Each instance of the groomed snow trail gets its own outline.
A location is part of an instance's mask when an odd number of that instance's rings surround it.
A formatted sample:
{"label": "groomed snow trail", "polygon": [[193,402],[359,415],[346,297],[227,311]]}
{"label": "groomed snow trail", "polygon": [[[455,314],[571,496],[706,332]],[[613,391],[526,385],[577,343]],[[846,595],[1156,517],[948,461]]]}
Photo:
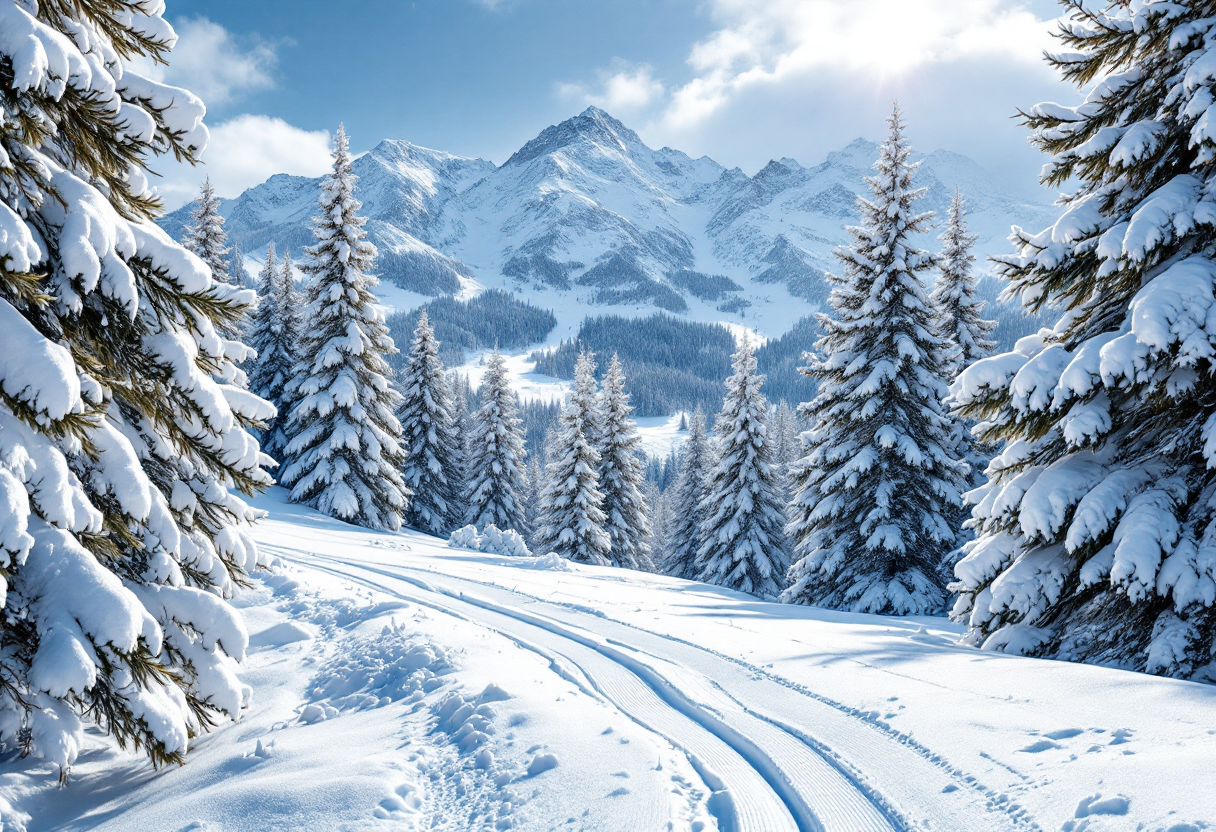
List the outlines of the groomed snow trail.
{"label": "groomed snow trail", "polygon": [[878,830],[1032,830],[1041,828],[1017,805],[906,736],[750,664],[691,643],[609,619],[577,603],[542,598],[483,581],[439,572],[446,566],[413,545],[424,539],[410,536],[333,558],[329,546],[309,546],[306,540],[275,540],[270,549],[285,559],[471,620],[545,657],[556,672],[682,750],[714,794],[707,807],[724,832],[783,830],[842,832]]}

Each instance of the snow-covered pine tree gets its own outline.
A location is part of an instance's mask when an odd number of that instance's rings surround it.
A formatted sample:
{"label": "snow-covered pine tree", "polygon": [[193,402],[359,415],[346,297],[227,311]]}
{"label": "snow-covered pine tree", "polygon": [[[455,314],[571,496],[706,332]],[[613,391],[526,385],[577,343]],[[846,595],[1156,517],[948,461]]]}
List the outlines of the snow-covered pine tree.
{"label": "snow-covered pine tree", "polygon": [[547,440],[547,465],[539,500],[540,508],[536,551],[543,553],[551,551],[573,561],[603,565],[611,565],[609,557],[611,541],[604,528],[606,517],[602,509],[603,497],[599,487],[599,454],[587,434],[598,435],[598,398],[594,374],[595,366],[592,355],[584,352],[576,359],[574,389]]}
{"label": "snow-covered pine tree", "polygon": [[345,131],[340,125],[335,139],[333,168],[324,183],[313,231],[318,242],[307,250],[310,257],[305,326],[300,337],[295,375],[286,392],[294,401],[288,419],[287,463],[280,478],[291,490],[291,499],[351,523],[375,529],[399,529],[410,495],[399,472],[404,459],[400,425],[393,411],[401,397],[389,384],[390,369],[384,357],[396,351],[372,289],[379,283],[369,272],[377,250],[367,239],[354,190],[355,181]]}
{"label": "snow-covered pine tree", "polygon": [[662,571],[671,576],[693,580],[697,579],[701,571],[698,554],[704,542],[703,534],[708,508],[706,501],[716,461],[713,447],[707,435],[705,416],[698,410],[688,422],[688,437],[681,452],[678,477],[670,491],[672,527],[668,537],[669,543],[663,560]]}
{"label": "snow-covered pine tree", "polygon": [[405,455],[402,470],[404,484],[414,493],[403,519],[406,525],[432,535],[445,536],[464,519],[457,487],[461,463],[461,443],[453,424],[453,403],[444,368],[438,356],[439,344],[423,307],[414,332],[414,339],[398,384],[402,399],[396,411],[401,427]]}
{"label": "snow-covered pine tree", "polygon": [[226,282],[230,283],[240,288],[257,288],[257,281],[250,278],[244,264],[244,255],[238,244],[234,240],[229,257],[229,274]]}
{"label": "snow-covered pine tree", "polygon": [[781,401],[774,410],[772,422],[775,448],[774,455],[780,486],[779,491],[785,504],[791,503],[793,496],[793,465],[802,455],[801,431],[796,412],[788,403]]}
{"label": "snow-covered pine tree", "polygon": [[513,529],[528,537],[529,531],[525,517],[524,500],[526,496],[527,478],[523,431],[516,396],[510,386],[505,361],[496,349],[488,360],[479,393],[480,406],[470,418],[468,469],[470,476],[469,506],[465,521],[481,530],[492,524],[503,530]]}
{"label": "snow-covered pine tree", "polygon": [[950,420],[943,412],[945,343],[939,335],[921,275],[932,266],[933,257],[913,246],[911,236],[924,230],[932,214],[916,212],[915,203],[925,192],[912,188],[914,165],[897,106],[888,122],[890,131],[868,183],[873,197],[858,200],[863,224],[849,229],[853,244],[837,252],[845,267],[844,277],[832,276],[831,315],[819,316],[823,332],[807,371],[818,380],[818,395],[802,409],[810,424],[805,455],[795,466],[796,493],[788,529],[799,559],[790,572],[792,584],[782,596],[788,602],[879,614],[925,614],[942,609],[945,591],[936,571],[955,540],[949,510],[960,502],[957,485],[961,465],[952,455]]}
{"label": "snow-covered pine tree", "polygon": [[656,480],[646,479],[643,492],[648,512],[648,537],[646,542],[650,557],[650,564],[647,571],[658,571],[657,563],[663,560],[668,549],[669,541],[670,522],[668,494],[663,491]]}
{"label": "snow-covered pine tree", "polygon": [[203,260],[211,271],[213,279],[220,282],[230,282],[227,237],[223,227],[224,219],[219,212],[219,201],[207,176],[201,185],[199,197],[191,213],[191,223],[184,232],[184,246]]}
{"label": "snow-covered pine tree", "polygon": [[261,434],[261,446],[263,451],[282,465],[285,461],[285,450],[288,442],[286,425],[290,410],[283,391],[294,373],[296,361],[295,351],[299,333],[294,329],[291,311],[287,308],[290,298],[277,266],[274,243],[268,245],[266,262],[260,274],[258,289],[258,304],[249,321],[248,338],[250,347],[257,351],[257,360],[250,362],[249,389],[258,396],[274,405],[278,414],[268,421]]}
{"label": "snow-covered pine tree", "polygon": [[599,484],[603,499],[602,507],[606,518],[604,528],[610,539],[610,558],[615,566],[654,572],[648,545],[650,529],[643,489],[645,479],[642,463],[638,456],[641,442],[636,423],[630,416],[632,409],[625,389],[625,376],[619,358],[614,355],[603,378],[599,407],[600,431],[597,449],[600,455]]}
{"label": "snow-covered pine tree", "polygon": [[541,495],[544,479],[544,470],[542,466],[539,453],[528,453],[525,485],[524,514],[525,538],[530,548],[535,552],[539,552],[539,543],[541,527],[541,514],[540,509]]}
{"label": "snow-covered pine tree", "polygon": [[[945,229],[941,236],[942,248],[936,259],[940,272],[930,298],[937,321],[938,330],[946,342],[947,356],[943,363],[943,376],[951,384],[964,368],[989,355],[995,343],[991,336],[997,322],[984,319],[982,315],[986,303],[977,297],[972,249],[977,237],[968,231],[965,221],[966,210],[961,193],[956,189],[951,200]],[[984,473],[995,447],[977,442],[971,432],[975,422],[960,416],[953,416],[950,428],[952,457],[966,462],[970,469],[962,481],[962,491],[966,494],[986,482]],[[949,509],[948,520],[958,534],[954,547],[947,555],[939,568],[947,584],[952,580],[954,564],[961,555],[959,547],[972,536],[964,525],[970,514],[970,507],[961,502]]]}
{"label": "snow-covered pine tree", "polygon": [[788,563],[788,545],[785,533],[785,505],[781,500],[772,439],[768,432],[769,403],[761,391],[764,376],[758,373],[754,349],[746,339],[738,348],[733,359],[734,374],[727,380],[723,406],[715,421],[717,458],[702,507],[701,545],[697,555],[698,579],[767,598],[774,598],[780,593]]}
{"label": "snow-covered pine tree", "polygon": [[[474,397],[468,375],[449,370],[448,378],[452,397],[452,418],[453,428],[459,447],[457,467],[450,474],[454,490],[458,497],[456,508],[456,517],[462,524],[469,510],[472,494],[470,459],[472,453],[471,438],[474,432],[474,420],[471,412],[481,404]],[[518,530],[526,538],[525,529]],[[523,500],[523,493],[518,496]]]}
{"label": "snow-covered pine tree", "polygon": [[941,334],[948,343],[948,356],[941,372],[952,381],[964,368],[989,355],[995,344],[991,335],[997,322],[984,319],[983,311],[987,303],[976,295],[977,282],[973,269],[975,257],[972,251],[977,236],[969,232],[965,222],[966,210],[962,194],[956,189],[951,200],[945,229],[940,237],[943,245],[936,259],[940,272],[931,295],[931,301]]}
{"label": "snow-covered pine tree", "polygon": [[982,360],[964,371],[951,393],[958,410],[984,425],[982,438],[1009,443],[990,465],[990,477],[972,514],[979,533],[956,568],[958,599],[952,615],[970,628],[966,639],[988,649],[1119,666],[1178,677],[1216,681],[1216,400],[1212,396],[1213,357],[1216,353],[1216,118],[1212,3],[1202,2],[1094,4],[1066,3],[1071,19],[1060,35],[1066,54],[1049,60],[1071,82],[1089,92],[1077,108],[1042,103],[1024,114],[1037,146],[1055,157],[1045,175],[1046,185],[1078,184],[1058,222],[1037,235],[1014,229],[1018,254],[1000,259],[1008,294],[1034,309],[1061,311],[1058,325],[1018,341],[1013,351]]}
{"label": "snow-covered pine tree", "polygon": [[71,3],[0,3],[0,84],[3,88],[3,163],[0,167],[0,552],[0,742],[53,763],[65,777],[85,741],[85,723],[163,764],[181,762],[191,738],[245,707],[250,693],[233,672],[248,643],[241,616],[223,600],[260,560],[245,527],[258,516],[233,491],[258,491],[271,482],[249,428],[271,413],[269,405],[242,389],[245,348],[216,334],[239,319],[255,295],[216,281],[206,263],[170,239],[153,221],[161,206],[147,185],[148,166],[158,154],[196,161],[207,140],[203,104],[191,93],[142,77],[127,60],[168,58],[175,36],[156,4],[79,0]]}

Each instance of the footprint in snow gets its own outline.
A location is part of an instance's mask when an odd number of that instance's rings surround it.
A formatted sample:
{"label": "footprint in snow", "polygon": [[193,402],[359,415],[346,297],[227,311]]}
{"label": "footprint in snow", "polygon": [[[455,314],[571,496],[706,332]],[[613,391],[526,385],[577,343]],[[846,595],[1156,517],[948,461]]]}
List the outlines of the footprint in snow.
{"label": "footprint in snow", "polygon": [[1020,752],[1025,753],[1037,754],[1049,750],[1063,748],[1059,744],[1048,739],[1040,739],[1028,746],[1019,750]]}
{"label": "footprint in snow", "polygon": [[[1123,816],[1127,814],[1130,806],[1130,799],[1122,795],[1104,797],[1100,793],[1081,798],[1074,813],[1074,818],[1080,820],[1097,816]],[[1087,824],[1078,824],[1074,821],[1069,821],[1062,826],[1061,832],[1080,832]]]}

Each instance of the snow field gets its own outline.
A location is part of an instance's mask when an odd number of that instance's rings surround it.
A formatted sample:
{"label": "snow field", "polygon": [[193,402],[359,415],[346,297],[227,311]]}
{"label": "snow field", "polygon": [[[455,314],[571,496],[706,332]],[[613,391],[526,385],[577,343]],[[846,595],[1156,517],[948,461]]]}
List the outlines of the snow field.
{"label": "snow field", "polygon": [[[710,788],[703,805],[722,829],[977,829],[1170,830],[1197,829],[1216,818],[1216,775],[1211,764],[1216,734],[1202,719],[1216,703],[1211,687],[1104,669],[982,653],[955,644],[961,629],[940,618],[892,619],[770,604],[728,590],[657,576],[579,565],[560,573],[535,570],[530,560],[456,551],[421,535],[402,535],[409,549],[388,557],[361,542],[367,533],[299,535],[277,507],[265,502],[281,556],[356,577],[415,600],[440,605],[546,652],[554,675],[579,681],[588,696],[600,695],[659,737],[678,746]],[[651,773],[633,769],[633,786]],[[570,756],[550,737],[563,764]]]}
{"label": "snow field", "polygon": [[1037,830],[1071,832],[1181,832],[1209,828],[1216,815],[1215,731],[1204,718],[1216,704],[1212,687],[1092,667],[982,653],[955,644],[961,629],[940,618],[893,619],[770,604],[724,589],[651,574],[456,549],[422,534],[369,533],[285,502],[281,488],[256,501],[271,516],[257,528],[258,544],[281,561],[277,572],[238,597],[251,637],[244,677],[255,699],[243,720],[200,738],[183,767],[153,773],[141,757],[119,753],[94,732],[66,790],[57,789],[50,767],[30,768],[24,760],[0,760],[0,800],[13,804],[2,829],[209,832],[244,830],[584,830],[598,832],[797,830]]}

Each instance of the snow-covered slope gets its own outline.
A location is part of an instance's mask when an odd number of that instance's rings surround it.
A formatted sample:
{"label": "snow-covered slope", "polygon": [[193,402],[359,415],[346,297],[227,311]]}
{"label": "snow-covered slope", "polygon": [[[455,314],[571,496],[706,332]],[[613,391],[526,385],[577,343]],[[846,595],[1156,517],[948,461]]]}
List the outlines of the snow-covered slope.
{"label": "snow-covered slope", "polygon": [[[660,308],[698,320],[738,322],[767,335],[778,335],[817,306],[826,294],[822,272],[835,268],[831,250],[848,239],[844,227],[853,221],[855,200],[878,153],[874,143],[859,139],[810,169],[789,158],[771,162],[754,176],[667,148],[651,150],[632,130],[596,107],[543,131],[500,166],[430,150],[400,141],[384,141],[354,163],[371,237],[381,251],[378,268],[387,282],[428,297],[494,286],[516,291],[559,314],[558,338],[570,334],[585,315],[600,312],[642,314]],[[1055,212],[1045,200],[1014,193],[973,161],[957,154],[937,151],[924,156],[918,183],[928,189],[925,207],[942,213],[955,186],[968,197],[980,256],[1006,250],[1009,225],[1044,226]],[[228,231],[248,254],[271,241],[295,249],[310,242],[309,222],[320,181],[280,175],[223,204]],[[189,206],[164,217],[162,224],[176,235],[187,218]]]}
{"label": "snow-covered slope", "polygon": [[53,770],[11,758],[0,762],[0,810],[5,830],[67,830],[233,832],[240,830],[541,830],[722,832],[920,830],[1024,830],[1193,832],[1216,823],[1216,782],[1209,715],[1216,706],[1216,688],[1095,667],[983,653],[956,645],[958,628],[941,619],[891,619],[769,604],[721,588],[628,571],[461,551],[418,533],[370,533],[289,504],[277,488],[259,502],[271,515],[256,531],[259,544],[283,560],[282,571],[240,596],[253,647],[245,677],[254,687],[254,708],[242,719],[196,742],[185,766],[156,773],[93,734],[66,789],[57,786]]}

